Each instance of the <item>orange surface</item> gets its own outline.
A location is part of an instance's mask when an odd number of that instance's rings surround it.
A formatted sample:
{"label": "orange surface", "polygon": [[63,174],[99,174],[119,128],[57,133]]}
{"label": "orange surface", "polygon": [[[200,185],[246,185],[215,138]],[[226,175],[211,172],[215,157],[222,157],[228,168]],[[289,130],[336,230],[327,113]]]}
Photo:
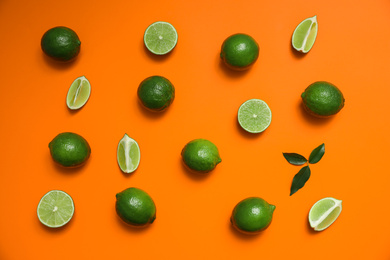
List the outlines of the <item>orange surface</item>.
{"label": "orange surface", "polygon": [[[278,259],[390,259],[389,187],[390,175],[388,169],[390,123],[389,118],[390,2],[386,0],[368,1],[234,1],[136,1],[17,1],[5,0],[0,2],[0,69],[2,73],[0,115],[1,148],[0,163],[0,259]],[[115,213],[115,193],[132,186],[145,190],[152,196],[157,206],[157,220],[148,229],[132,229],[122,223]],[[237,202],[249,196],[259,196],[276,206],[273,222],[267,230],[256,236],[241,235],[231,228],[229,221],[231,211]],[[339,86],[346,99],[345,108],[335,117],[323,120],[311,118],[301,109],[300,94],[311,82],[325,80]],[[261,50],[258,61],[248,72],[238,73],[226,69],[219,59],[220,46],[225,38],[236,32],[248,33],[258,41]],[[81,168],[70,170],[57,167],[50,157],[48,144],[59,132],[74,131],[87,139],[92,149],[91,159]],[[59,64],[46,58],[40,48],[40,39],[46,30],[59,24],[75,29],[82,42],[81,53],[73,63]],[[180,150],[189,140],[206,137],[218,146],[222,159],[216,170],[202,178],[188,173],[181,164]],[[47,228],[38,221],[36,208],[41,197],[51,189],[62,189],[73,197],[76,208],[74,217],[66,227],[56,230]],[[172,105],[165,113],[155,114],[145,111],[137,101],[136,90],[141,80],[152,75],[166,76],[176,86],[176,97]],[[263,134],[254,135],[245,133],[237,124],[236,113],[241,103],[250,98],[260,98],[268,103],[273,113],[272,124]],[[173,52],[164,57],[155,57],[143,47],[143,33],[148,25],[157,20],[168,21],[176,27],[180,39]],[[317,164],[312,166],[312,175],[304,188],[290,197],[289,192],[292,179],[299,167],[287,164],[281,152],[296,152],[308,156],[311,150],[324,142],[326,146],[325,157]],[[328,195],[343,200],[343,210],[339,218],[329,229],[319,233],[310,232],[307,219],[308,211],[316,201]],[[315,45],[307,55],[296,54],[291,47],[291,33],[302,20],[317,14],[319,30]],[[141,162],[137,171],[129,175],[122,174],[116,162],[116,146],[125,132],[137,141],[141,149]],[[66,108],[65,99],[71,81],[84,74],[91,82],[92,92],[87,105],[75,113]]]}

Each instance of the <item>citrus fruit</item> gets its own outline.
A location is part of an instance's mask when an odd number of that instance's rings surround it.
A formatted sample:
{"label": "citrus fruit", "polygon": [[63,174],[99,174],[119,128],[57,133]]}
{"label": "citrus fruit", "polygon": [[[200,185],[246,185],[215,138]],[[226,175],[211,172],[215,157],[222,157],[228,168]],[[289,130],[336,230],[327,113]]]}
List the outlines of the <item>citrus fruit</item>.
{"label": "citrus fruit", "polygon": [[138,168],[140,161],[140,149],[138,144],[135,140],[131,138],[126,134],[125,134],[118,144],[117,153],[117,161],[120,168],[124,173],[129,173],[133,172]]}
{"label": "citrus fruit", "polygon": [[214,169],[221,161],[218,149],[213,143],[205,139],[195,139],[186,144],[181,153],[182,159],[185,165],[191,170],[196,172],[205,173],[210,171]]}
{"label": "citrus fruit", "polygon": [[69,132],[59,133],[49,144],[49,147],[52,158],[55,162],[62,166],[67,167],[75,167],[83,165],[88,159],[90,157],[91,149],[87,141],[81,136],[77,134]]}
{"label": "citrus fruit", "polygon": [[322,81],[318,81],[308,86],[305,90],[301,95],[303,103],[305,109],[308,113],[317,117],[328,117],[337,113],[344,107],[345,100],[343,95],[341,91],[334,85],[328,82]]}
{"label": "citrus fruit", "polygon": [[249,197],[239,202],[234,208],[231,217],[231,222],[236,229],[244,233],[251,234],[256,234],[265,229],[269,226],[272,220],[274,209],[275,211],[275,206],[270,204],[263,199],[258,197]]}
{"label": "citrus fruit", "polygon": [[176,29],[168,22],[159,21],[152,24],[145,30],[144,37],[144,43],[147,49],[151,52],[158,55],[163,55],[168,53],[173,50],[177,43],[178,35]]}
{"label": "citrus fruit", "polygon": [[259,99],[251,99],[246,101],[239,107],[238,114],[238,121],[241,127],[248,132],[253,133],[258,133],[262,132],[269,127],[272,118],[272,114],[270,109],[268,105],[263,101]]}
{"label": "citrus fruit", "polygon": [[232,69],[242,71],[240,70],[245,70],[251,67],[255,62],[258,58],[259,54],[259,47],[257,42],[250,36],[246,34],[239,33],[229,36],[223,43],[221,49],[220,56],[223,61],[228,67]]}
{"label": "citrus fruit", "polygon": [[313,17],[303,20],[296,28],[293,33],[292,38],[292,45],[294,49],[303,53],[306,53],[310,51],[310,50],[313,46],[316,39],[318,29],[318,25],[316,16],[313,16]]}
{"label": "citrus fruit", "polygon": [[124,190],[116,194],[116,211],[118,215],[123,221],[132,226],[137,226],[141,227],[146,226],[150,224],[155,220],[156,216],[156,207],[151,197],[144,191],[140,189],[132,187]]}
{"label": "citrus fruit", "polygon": [[90,96],[91,90],[91,86],[88,80],[85,76],[81,76],[81,77],[76,78],[71,85],[69,89],[67,94],[66,103],[69,109],[74,110],[75,110],[79,109],[85,105],[88,100]]}
{"label": "citrus fruit", "polygon": [[171,82],[167,79],[161,76],[152,76],[143,80],[140,84],[137,91],[138,97],[144,107],[152,111],[162,111],[166,109],[173,102],[175,95],[175,89]]}
{"label": "citrus fruit", "polygon": [[68,194],[63,191],[59,190],[52,190],[45,194],[41,199],[38,205],[37,210],[38,219],[39,219],[41,223],[49,227],[54,228],[63,226],[69,222],[73,216],[74,212],[74,204],[72,198]]}
{"label": "citrus fruit", "polygon": [[44,53],[48,56],[56,60],[61,61],[69,61],[75,58],[79,54],[80,50],[80,45],[81,43],[78,36],[72,29],[63,26],[59,26],[50,29],[46,31],[41,40],[41,47]]}
{"label": "citrus fruit", "polygon": [[321,231],[327,228],[337,219],[340,214],[342,210],[342,201],[331,197],[327,197],[320,200],[315,203],[310,210],[308,218],[309,218],[309,222],[311,227],[316,231]]}

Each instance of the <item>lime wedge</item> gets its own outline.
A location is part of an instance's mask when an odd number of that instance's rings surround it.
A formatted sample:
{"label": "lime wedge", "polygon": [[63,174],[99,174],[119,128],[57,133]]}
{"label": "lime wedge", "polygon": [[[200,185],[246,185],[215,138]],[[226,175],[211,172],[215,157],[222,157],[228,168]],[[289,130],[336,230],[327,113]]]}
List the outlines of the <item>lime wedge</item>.
{"label": "lime wedge", "polygon": [[313,16],[313,17],[303,20],[296,28],[293,33],[292,40],[292,45],[296,50],[301,52],[303,53],[307,53],[311,49],[314,44],[317,34],[318,29],[318,25],[316,16]]}
{"label": "lime wedge", "polygon": [[312,207],[309,213],[309,222],[311,227],[316,231],[321,231],[327,228],[337,219],[341,212],[342,208],[342,201],[329,197],[320,200],[315,203]]}
{"label": "lime wedge", "polygon": [[258,133],[262,132],[267,129],[271,122],[272,116],[271,111],[268,105],[263,101],[259,99],[250,99],[243,103],[240,107],[238,111],[238,121],[242,128],[247,131],[251,133]]}
{"label": "lime wedge", "polygon": [[80,109],[88,100],[90,96],[91,90],[91,86],[88,80],[85,76],[81,76],[74,80],[69,89],[68,92],[66,100],[67,105],[69,109],[74,110]]}
{"label": "lime wedge", "polygon": [[118,145],[117,152],[117,158],[118,164],[121,170],[125,173],[129,173],[133,172],[138,168],[140,161],[140,149],[138,143],[127,135],[126,133],[123,138],[120,141]]}
{"label": "lime wedge", "polygon": [[176,30],[171,24],[166,22],[159,21],[150,25],[146,30],[144,34],[144,43],[148,50],[155,54],[159,55],[163,55],[168,53],[177,45],[178,35]]}
{"label": "lime wedge", "polygon": [[71,219],[74,213],[74,204],[72,198],[68,194],[63,191],[57,190],[52,190],[45,194],[41,199],[38,205],[37,210],[37,214],[39,219],[41,223],[51,228],[55,228],[63,226],[68,223]]}

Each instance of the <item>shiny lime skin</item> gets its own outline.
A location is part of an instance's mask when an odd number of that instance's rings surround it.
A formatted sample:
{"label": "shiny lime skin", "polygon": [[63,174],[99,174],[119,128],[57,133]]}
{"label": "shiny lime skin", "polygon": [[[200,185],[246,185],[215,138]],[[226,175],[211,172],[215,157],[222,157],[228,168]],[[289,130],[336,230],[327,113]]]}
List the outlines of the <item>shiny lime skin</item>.
{"label": "shiny lime skin", "polygon": [[42,36],[41,41],[41,47],[44,53],[55,60],[60,61],[64,61],[64,62],[72,60],[78,55],[80,51],[80,47],[81,43],[78,36],[72,29],[63,26],[59,26],[50,29]]}
{"label": "shiny lime skin", "polygon": [[91,149],[87,141],[81,136],[77,134],[69,132],[65,132],[60,134],[59,134],[49,143],[49,147],[52,158],[55,162],[62,166],[67,167],[75,167],[83,165],[88,159],[90,157]]}
{"label": "shiny lime skin", "polygon": [[156,207],[154,202],[150,196],[144,191],[140,189],[132,187],[124,190],[116,194],[116,211],[118,215],[123,221],[132,226],[143,227],[153,223],[156,218]]}
{"label": "shiny lime skin", "polygon": [[144,107],[152,111],[162,111],[166,109],[173,102],[175,95],[175,89],[171,82],[167,79],[161,76],[152,76],[143,80],[140,84],[138,88],[137,94],[140,101]]}
{"label": "shiny lime skin", "polygon": [[301,96],[305,110],[309,113],[317,117],[328,117],[337,114],[344,106],[345,100],[343,95],[341,91],[334,85],[328,82],[323,81],[319,81],[313,83],[307,87]]}
{"label": "shiny lime skin", "polygon": [[275,206],[268,203],[264,200],[258,197],[249,197],[239,202],[234,208],[231,217],[231,222],[235,228],[244,233],[251,234],[256,234],[265,229],[269,226],[272,220],[274,209],[275,211]]}
{"label": "shiny lime skin", "polygon": [[205,139],[195,139],[186,144],[181,153],[182,159],[185,165],[190,169],[197,172],[204,173],[208,172],[214,169],[221,161],[218,149],[213,143]]}
{"label": "shiny lime skin", "polygon": [[250,36],[246,34],[241,33],[232,35],[225,40],[222,45],[220,55],[221,58],[228,67],[234,70],[245,70],[251,67],[255,62],[258,58],[259,54],[259,47],[257,42]]}

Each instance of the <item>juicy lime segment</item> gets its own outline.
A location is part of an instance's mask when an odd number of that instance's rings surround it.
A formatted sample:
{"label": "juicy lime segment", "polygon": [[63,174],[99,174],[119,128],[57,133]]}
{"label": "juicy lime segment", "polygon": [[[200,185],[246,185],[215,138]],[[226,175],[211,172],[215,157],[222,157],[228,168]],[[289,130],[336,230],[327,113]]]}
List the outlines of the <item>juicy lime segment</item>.
{"label": "juicy lime segment", "polygon": [[135,140],[131,138],[126,134],[123,137],[120,141],[118,145],[117,152],[117,161],[120,168],[124,173],[129,173],[133,172],[138,168],[140,161],[140,149],[138,144]]}
{"label": "juicy lime segment", "polygon": [[91,91],[91,87],[90,83],[86,77],[85,76],[81,76],[81,77],[76,78],[71,85],[69,89],[67,94],[66,103],[69,109],[74,110],[75,110],[79,109],[85,105],[88,100],[90,96]]}
{"label": "juicy lime segment", "polygon": [[238,121],[241,127],[248,132],[253,133],[258,133],[262,132],[269,127],[272,118],[272,114],[270,109],[268,105],[263,101],[259,99],[252,99],[248,100],[241,105],[238,111]]}
{"label": "juicy lime segment", "polygon": [[168,22],[159,21],[150,25],[146,30],[144,34],[144,43],[148,50],[155,54],[159,55],[163,55],[168,53],[177,45],[178,35],[176,29]]}
{"label": "juicy lime segment", "polygon": [[45,194],[41,199],[38,205],[37,210],[37,214],[39,219],[41,223],[49,227],[53,228],[57,228],[63,226],[69,222],[73,216],[74,212],[74,204],[72,198],[68,194],[63,191],[57,190],[52,190]]}
{"label": "juicy lime segment", "polygon": [[292,40],[292,45],[296,50],[301,52],[303,53],[307,53],[313,46],[317,35],[318,29],[318,25],[316,16],[312,16],[314,17],[308,18],[306,19],[299,24],[296,28],[293,33]]}
{"label": "juicy lime segment", "polygon": [[321,231],[327,228],[337,219],[341,212],[342,208],[342,201],[329,197],[327,197],[316,202],[312,207],[309,213],[309,222],[311,227],[316,231]]}

